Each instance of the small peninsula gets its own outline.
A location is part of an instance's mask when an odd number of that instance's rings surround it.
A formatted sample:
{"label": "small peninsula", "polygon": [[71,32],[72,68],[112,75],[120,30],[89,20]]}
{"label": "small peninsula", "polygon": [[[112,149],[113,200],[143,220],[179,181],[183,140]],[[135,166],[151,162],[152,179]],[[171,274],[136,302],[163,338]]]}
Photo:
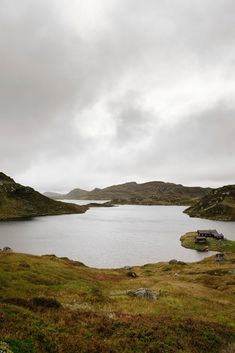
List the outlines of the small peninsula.
{"label": "small peninsula", "polygon": [[181,244],[183,247],[196,250],[199,251],[204,251],[204,250],[206,246],[208,251],[213,251],[222,252],[235,253],[235,241],[229,240],[225,238],[223,239],[217,239],[210,237],[206,237],[204,242],[200,244],[200,243],[195,242],[197,236],[197,232],[189,232],[180,237]]}
{"label": "small peninsula", "polygon": [[1,172],[0,173],[0,221],[11,220],[15,220],[27,218],[32,217],[52,215],[72,214],[79,213],[84,213],[89,208],[86,206],[80,206],[75,204],[65,203],[59,201],[53,200],[41,194],[33,189],[33,188],[16,183],[13,179]]}
{"label": "small peninsula", "polygon": [[187,214],[191,217],[195,217],[208,219],[222,221],[235,221],[235,185],[228,185],[220,188],[214,189],[207,195],[203,197],[196,203],[184,211]]}

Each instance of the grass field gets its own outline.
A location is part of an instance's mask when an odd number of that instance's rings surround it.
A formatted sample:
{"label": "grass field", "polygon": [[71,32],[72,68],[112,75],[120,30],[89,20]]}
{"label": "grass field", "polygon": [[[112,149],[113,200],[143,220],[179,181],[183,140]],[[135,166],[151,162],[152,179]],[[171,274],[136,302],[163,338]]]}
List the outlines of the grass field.
{"label": "grass field", "polygon": [[[0,253],[0,341],[8,343],[11,351],[15,353],[40,353],[44,352],[59,353],[93,353],[97,352],[106,353],[132,352],[139,353],[230,353],[235,351],[235,279],[234,272],[235,254],[226,254],[227,262],[217,263],[214,257],[192,264],[171,264],[165,263],[151,264],[131,269],[137,274],[136,278],[129,277],[127,269],[101,270],[86,267],[78,262],[51,256],[41,257],[14,253],[8,254]],[[147,300],[143,298],[134,298],[127,295],[128,290],[142,287],[149,288],[161,293],[158,300]]]}

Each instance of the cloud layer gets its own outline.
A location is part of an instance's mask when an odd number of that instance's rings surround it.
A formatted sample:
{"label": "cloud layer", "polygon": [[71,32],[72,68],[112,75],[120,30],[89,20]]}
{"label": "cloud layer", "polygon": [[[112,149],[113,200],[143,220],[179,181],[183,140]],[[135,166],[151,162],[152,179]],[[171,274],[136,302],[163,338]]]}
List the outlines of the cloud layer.
{"label": "cloud layer", "polygon": [[1,80],[0,91],[0,156],[1,170],[11,175],[23,183],[30,184],[41,190],[67,191],[73,187],[89,188],[132,180],[140,181],[160,180],[180,182],[185,184],[218,185],[234,183],[235,167],[233,152],[235,148],[235,106],[234,101],[235,83],[235,36],[234,19],[235,3],[231,0],[205,0],[203,4],[184,0],[169,1],[151,0],[144,1],[136,0],[103,0],[99,2],[92,0],[71,0],[68,4],[65,0],[41,1],[37,4],[31,0],[13,1],[2,0],[0,7],[0,46],[1,50],[0,67]]}

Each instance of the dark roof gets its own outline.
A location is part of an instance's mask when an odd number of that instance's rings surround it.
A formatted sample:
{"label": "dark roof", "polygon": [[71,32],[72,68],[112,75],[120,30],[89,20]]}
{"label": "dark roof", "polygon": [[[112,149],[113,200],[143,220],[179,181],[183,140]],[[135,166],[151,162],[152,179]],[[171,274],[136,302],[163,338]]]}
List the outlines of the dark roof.
{"label": "dark roof", "polygon": [[197,230],[198,233],[203,233],[214,234],[218,234],[217,230],[213,229],[215,230]]}

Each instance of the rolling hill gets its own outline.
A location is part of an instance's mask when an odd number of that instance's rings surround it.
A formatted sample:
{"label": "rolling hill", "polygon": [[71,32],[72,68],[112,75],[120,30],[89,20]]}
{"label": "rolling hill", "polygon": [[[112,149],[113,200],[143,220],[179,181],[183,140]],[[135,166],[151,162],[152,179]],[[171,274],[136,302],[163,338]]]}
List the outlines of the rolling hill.
{"label": "rolling hill", "polygon": [[96,188],[92,191],[88,191],[80,189],[75,189],[66,194],[47,193],[44,195],[57,199],[69,199],[106,200],[111,200],[117,204],[133,204],[156,205],[191,205],[210,192],[211,188],[193,187],[187,187],[179,184],[167,183],[160,181],[153,181],[140,184],[134,182],[130,182],[122,184],[110,186],[102,189]]}
{"label": "rolling hill", "polygon": [[209,194],[205,196],[194,205],[188,208],[184,212],[191,217],[196,217],[209,219],[213,220],[228,221],[235,221],[235,185],[228,185],[217,189],[212,190]]}
{"label": "rolling hill", "polygon": [[[235,254],[226,254],[226,261],[218,263],[214,256],[197,263],[163,263],[138,266],[128,269],[114,269],[104,270],[86,267],[77,261],[73,261],[66,258],[59,258],[54,255],[40,256],[0,252],[0,348],[3,352],[24,353],[121,353],[230,353],[234,352],[235,347],[234,312],[235,308],[234,269]],[[155,298],[143,296],[145,292],[155,294]],[[142,293],[142,297],[130,295],[130,292]],[[131,276],[135,273],[136,277]]]}
{"label": "rolling hill", "polygon": [[50,199],[36,191],[32,188],[27,186],[23,186],[15,182],[13,179],[1,172],[0,173],[0,220],[20,219],[22,218],[39,216],[50,215],[70,214],[75,213],[84,213],[88,208],[84,206],[79,206],[74,204],[70,204],[57,201]]}

